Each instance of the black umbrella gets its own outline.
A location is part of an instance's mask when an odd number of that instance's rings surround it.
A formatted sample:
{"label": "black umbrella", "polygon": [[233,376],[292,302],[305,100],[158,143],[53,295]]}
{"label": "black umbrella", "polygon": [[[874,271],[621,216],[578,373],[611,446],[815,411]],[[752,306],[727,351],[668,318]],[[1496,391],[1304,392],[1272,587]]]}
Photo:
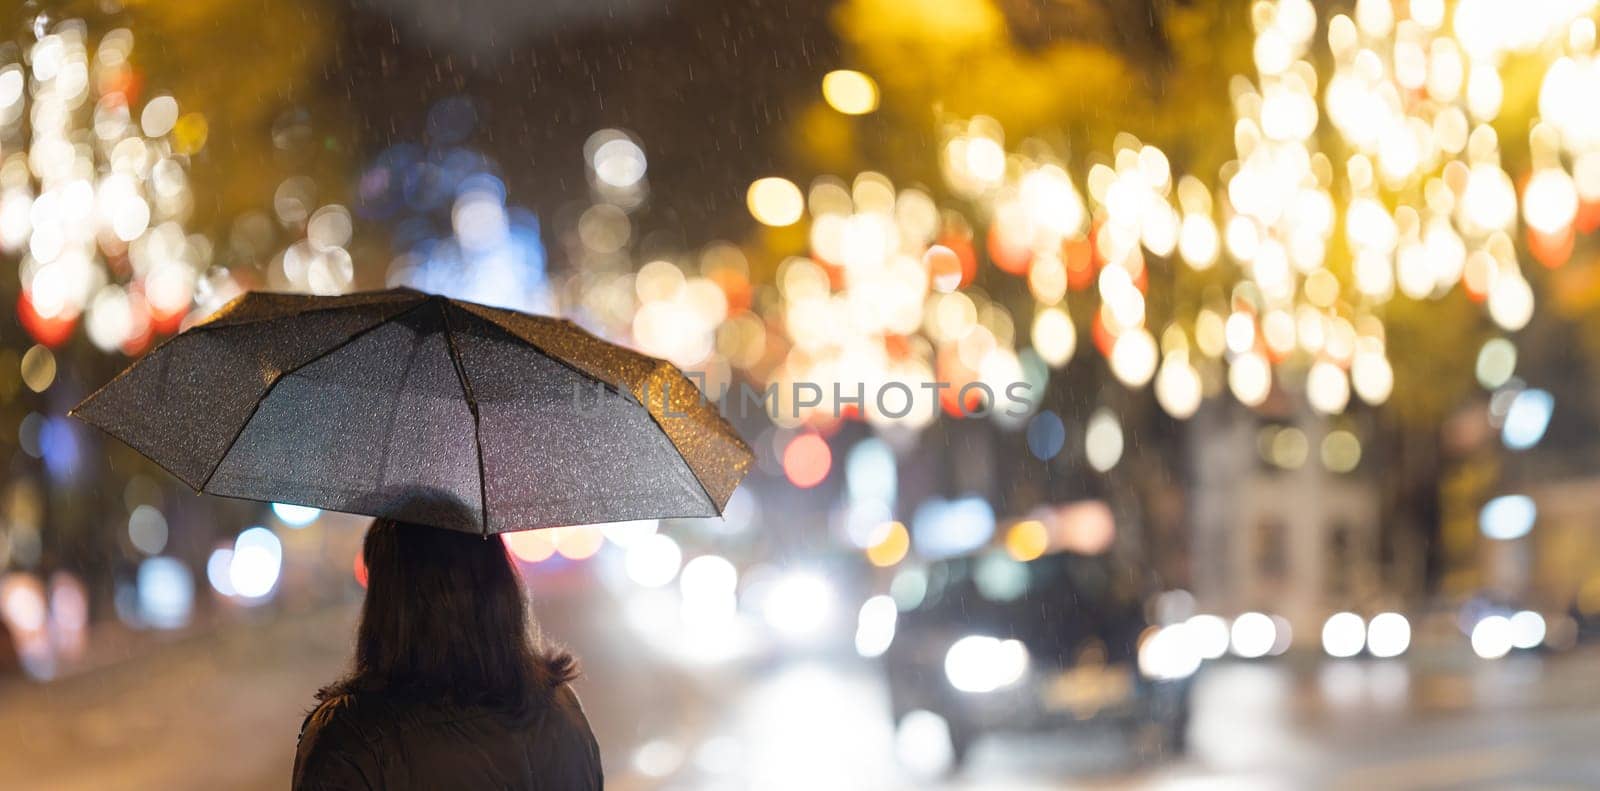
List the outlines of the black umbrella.
{"label": "black umbrella", "polygon": [[127,443],[200,492],[388,517],[483,534],[544,527],[646,518],[719,515],[752,461],[750,450],[679,368],[606,342],[568,322],[401,289],[326,297],[258,292],[240,296],[204,322],[160,345],[77,406],[71,413]]}

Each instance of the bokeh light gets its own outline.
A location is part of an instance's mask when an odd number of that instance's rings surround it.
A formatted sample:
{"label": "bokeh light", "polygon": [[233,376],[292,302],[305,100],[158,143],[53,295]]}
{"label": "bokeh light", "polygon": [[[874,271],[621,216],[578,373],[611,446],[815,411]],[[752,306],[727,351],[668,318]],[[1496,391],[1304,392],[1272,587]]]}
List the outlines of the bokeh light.
{"label": "bokeh light", "polygon": [[1360,653],[1367,641],[1367,625],[1359,615],[1351,612],[1340,612],[1332,615],[1324,622],[1321,634],[1323,650],[1330,656],[1336,658],[1347,658],[1355,656]]}
{"label": "bokeh light", "polygon": [[822,93],[828,104],[836,110],[847,115],[861,115],[869,113],[877,108],[878,100],[878,89],[876,83],[867,75],[857,71],[847,70],[837,70],[825,74],[822,80]]}
{"label": "bokeh light", "polygon": [[780,177],[766,177],[755,181],[750,185],[747,195],[747,205],[751,214],[756,220],[765,225],[778,227],[792,225],[800,220],[804,207],[804,200],[798,187],[792,182]]}
{"label": "bokeh light", "polygon": [[827,477],[832,465],[832,453],[826,441],[816,434],[801,434],[788,443],[783,452],[782,462],[785,475],[792,484],[802,489],[816,487]]}

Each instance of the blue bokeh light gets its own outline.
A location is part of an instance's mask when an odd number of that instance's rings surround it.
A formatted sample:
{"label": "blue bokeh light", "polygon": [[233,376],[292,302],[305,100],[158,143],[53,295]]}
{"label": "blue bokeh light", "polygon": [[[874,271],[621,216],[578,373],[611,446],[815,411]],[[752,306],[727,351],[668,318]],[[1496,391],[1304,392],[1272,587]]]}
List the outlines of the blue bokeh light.
{"label": "blue bokeh light", "polygon": [[1496,497],[1486,503],[1480,513],[1480,531],[1488,538],[1498,540],[1514,540],[1529,534],[1537,518],[1537,507],[1533,500],[1525,495],[1513,494]]}
{"label": "blue bokeh light", "polygon": [[137,578],[138,617],[146,624],[160,629],[174,629],[187,625],[192,609],[194,594],[194,580],[187,566],[176,558],[161,556],[144,559],[138,567]]}
{"label": "blue bokeh light", "polygon": [[1539,389],[1528,389],[1520,392],[1513,399],[1507,411],[1502,428],[1502,440],[1507,447],[1513,450],[1525,450],[1537,445],[1546,433],[1554,408],[1554,398],[1549,392]]}
{"label": "blue bokeh light", "polygon": [[947,501],[938,499],[926,500],[914,513],[912,528],[913,545],[919,555],[929,559],[936,559],[968,553],[987,543],[995,532],[995,512],[987,500],[977,495]]}
{"label": "blue bokeh light", "polygon": [[1050,410],[1043,410],[1029,422],[1026,435],[1027,444],[1031,453],[1040,460],[1047,461],[1059,454],[1063,447],[1066,439],[1066,433],[1064,423],[1058,415]]}
{"label": "blue bokeh light", "polygon": [[359,180],[356,211],[364,218],[388,225],[397,257],[387,277],[389,286],[407,286],[468,301],[531,312],[547,311],[546,253],[538,217],[526,207],[508,203],[509,190],[495,161],[466,144],[480,120],[475,103],[464,97],[452,97],[437,102],[428,115],[427,144],[397,143],[378,154]]}

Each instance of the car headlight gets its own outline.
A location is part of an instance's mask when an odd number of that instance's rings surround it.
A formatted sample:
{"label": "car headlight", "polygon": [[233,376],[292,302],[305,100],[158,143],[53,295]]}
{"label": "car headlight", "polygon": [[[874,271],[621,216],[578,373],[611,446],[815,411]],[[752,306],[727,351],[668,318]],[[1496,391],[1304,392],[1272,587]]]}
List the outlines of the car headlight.
{"label": "car headlight", "polygon": [[855,643],[859,656],[870,658],[881,656],[888,650],[894,639],[898,616],[898,610],[892,598],[886,595],[878,595],[867,600],[859,610]]}
{"label": "car headlight", "polygon": [[789,573],[775,581],[767,592],[762,603],[762,613],[768,625],[781,637],[794,642],[802,642],[816,639],[824,635],[834,619],[837,595],[827,579],[815,573],[801,571]]}
{"label": "car headlight", "polygon": [[957,640],[946,653],[944,665],[946,676],[953,687],[964,692],[977,693],[992,692],[1018,683],[1026,673],[1029,662],[1028,650],[1020,641],[1013,639],[1002,640],[991,636],[969,635]]}
{"label": "car headlight", "polygon": [[1137,661],[1141,674],[1155,680],[1179,680],[1192,675],[1199,667],[1202,660],[1199,648],[1188,624],[1179,623],[1161,627],[1151,627],[1139,644]]}

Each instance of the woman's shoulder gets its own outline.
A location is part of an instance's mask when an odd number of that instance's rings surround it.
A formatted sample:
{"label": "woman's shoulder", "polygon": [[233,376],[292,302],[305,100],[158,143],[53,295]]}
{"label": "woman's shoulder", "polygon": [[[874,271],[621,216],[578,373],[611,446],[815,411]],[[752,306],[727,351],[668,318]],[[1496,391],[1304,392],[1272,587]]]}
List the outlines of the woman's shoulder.
{"label": "woman's shoulder", "polygon": [[570,734],[581,739],[592,739],[589,724],[581,703],[570,683],[563,682],[537,696],[538,700],[514,716],[496,707],[431,700],[416,700],[383,692],[345,689],[325,692],[320,696],[318,705],[308,714],[302,727],[302,738],[312,732],[334,732],[347,739],[358,736],[364,741],[377,742],[383,734],[396,734],[445,722],[484,719],[505,722],[514,728],[520,724],[533,724],[541,731]]}
{"label": "woman's shoulder", "polygon": [[[525,718],[509,718],[490,708],[441,704],[409,704],[376,692],[347,692],[325,696],[307,718],[301,736],[296,765],[296,788],[381,788],[385,768],[395,761],[431,761],[443,767],[463,755],[482,755],[489,745],[501,744],[528,759],[516,765],[534,767],[551,788],[597,790],[603,786],[599,748],[576,692],[565,682],[550,690]],[[348,785],[315,785],[306,779],[335,777]],[[471,750],[455,750],[462,738],[476,746]]]}
{"label": "woman's shoulder", "polygon": [[386,712],[387,704],[370,696],[347,692],[319,696],[319,702],[307,715],[302,723],[298,739],[300,752],[315,749],[320,751],[333,750],[343,753],[357,751],[365,752],[375,750],[381,740],[385,724],[393,721],[392,713]]}
{"label": "woman's shoulder", "polygon": [[355,733],[365,732],[368,723],[382,720],[381,715],[375,711],[382,703],[371,696],[341,690],[319,696],[319,702],[307,715],[302,725],[302,739],[307,733],[327,731],[347,731]]}
{"label": "woman's shoulder", "polygon": [[587,718],[577,694],[570,683],[563,683],[552,690],[549,708],[559,726],[568,728],[585,735],[589,734],[590,728]]}
{"label": "woman's shoulder", "polygon": [[389,694],[383,691],[343,690],[322,695],[319,703],[307,717],[305,731],[314,728],[331,729],[359,735],[368,743],[376,743],[386,736],[393,737],[414,730],[439,724],[486,716],[490,712],[476,708],[409,696]]}
{"label": "woman's shoulder", "polygon": [[552,690],[546,706],[528,735],[530,748],[535,752],[535,764],[542,766],[545,774],[556,780],[558,787],[576,789],[600,789],[603,785],[599,747],[577,694],[570,684],[564,682]]}
{"label": "woman's shoulder", "polygon": [[377,746],[377,729],[371,726],[373,714],[355,695],[332,695],[324,698],[307,716],[302,725],[297,745],[293,785],[295,789],[329,788],[370,788],[381,787],[377,780],[381,774],[381,760]]}

